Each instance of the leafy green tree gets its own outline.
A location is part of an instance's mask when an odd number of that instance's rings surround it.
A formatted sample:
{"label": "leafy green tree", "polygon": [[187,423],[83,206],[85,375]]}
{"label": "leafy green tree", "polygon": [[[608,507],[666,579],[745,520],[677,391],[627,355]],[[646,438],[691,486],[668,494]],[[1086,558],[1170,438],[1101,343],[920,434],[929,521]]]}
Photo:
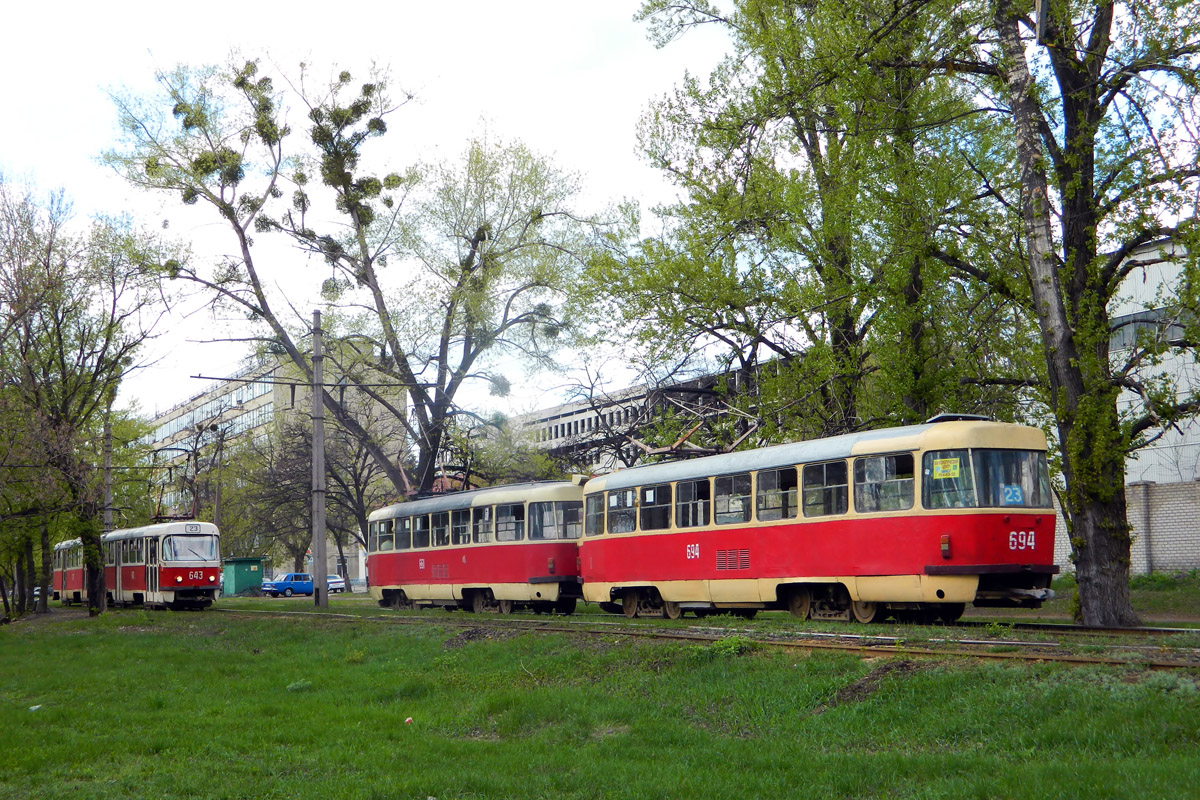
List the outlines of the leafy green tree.
{"label": "leafy green tree", "polygon": [[[329,331],[368,345],[352,359],[350,349],[331,347],[339,372],[371,393],[406,431],[417,458],[413,478],[328,391],[322,401],[341,427],[357,437],[399,492],[428,490],[448,423],[458,412],[456,397],[465,382],[482,379],[503,394],[509,381],[486,367],[489,356],[509,352],[542,359],[563,323],[554,308],[570,284],[587,229],[570,210],[578,182],[520,144],[473,141],[458,163],[381,174],[371,163],[369,144],[385,135],[394,106],[382,76],[354,86],[350,74],[341,72],[327,87],[312,91],[307,73],[292,85],[307,114],[309,147],[291,150],[284,100],[271,77],[260,74],[257,62],[249,61],[228,70],[182,70],[158,76],[163,96],[149,104],[132,99],[117,100],[129,138],[125,150],[108,154],[109,161],[133,184],[174,194],[185,203],[208,205],[218,215],[238,246],[234,257],[220,264],[174,261],[160,265],[164,276],[190,281],[217,302],[238,309],[256,324],[262,345],[288,358],[306,379],[312,377],[310,358],[298,340],[307,330],[285,316],[290,299],[276,289],[275,277],[292,266],[258,260],[254,236],[281,232],[331,271],[321,286],[331,317],[341,320],[342,329]],[[397,386],[406,393],[407,402],[396,400]]]}
{"label": "leafy green tree", "polygon": [[[25,416],[30,423],[25,435],[38,437],[37,452],[27,446],[23,450],[38,478],[25,483],[21,514],[41,518],[57,513],[56,529],[63,538],[82,538],[90,612],[96,615],[105,609],[104,573],[100,543],[104,496],[100,473],[101,431],[122,377],[128,371],[157,314],[157,298],[141,269],[157,244],[121,220],[100,220],[84,235],[69,229],[70,209],[59,194],[45,204],[0,182],[0,253],[0,286],[5,302],[0,305],[0,329],[4,334],[0,379],[9,413]],[[41,522],[42,587],[49,585],[50,525]]]}

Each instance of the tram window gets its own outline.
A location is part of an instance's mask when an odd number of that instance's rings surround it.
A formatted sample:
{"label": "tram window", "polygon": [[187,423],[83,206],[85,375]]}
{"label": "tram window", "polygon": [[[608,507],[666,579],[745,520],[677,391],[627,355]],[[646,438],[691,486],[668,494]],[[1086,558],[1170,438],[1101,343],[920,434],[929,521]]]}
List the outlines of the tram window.
{"label": "tram window", "polygon": [[749,522],[751,518],[751,477],[749,473],[715,477],[715,523],[720,524],[731,524]]}
{"label": "tram window", "polygon": [[676,486],[676,526],[681,528],[707,525],[709,521],[709,504],[711,499],[710,484],[708,479],[693,481],[681,481]]}
{"label": "tram window", "polygon": [[520,541],[524,539],[525,509],[523,504],[517,504],[496,505],[496,541],[500,542],[513,541]]}
{"label": "tram window", "polygon": [[555,506],[561,525],[561,534],[560,538],[573,540],[581,538],[583,526],[583,503],[579,501],[556,501]]}
{"label": "tram window", "polygon": [[914,502],[914,460],[911,453],[855,458],[855,483],[854,487],[855,509],[859,512],[894,511],[910,509]]}
{"label": "tram window", "polygon": [[797,514],[797,471],[794,466],[782,469],[760,471],[757,475],[756,512],[758,521],[768,521],[794,518]]}
{"label": "tram window", "polygon": [[620,533],[631,532],[635,530],[636,516],[636,493],[633,488],[607,492],[608,504],[608,533]]}
{"label": "tram window", "polygon": [[107,565],[111,566],[116,564],[117,544],[110,542],[104,545],[106,564]]}
{"label": "tram window", "polygon": [[432,544],[436,547],[443,547],[449,545],[449,512],[438,512],[431,515],[432,523]]}
{"label": "tram window", "polygon": [[410,517],[395,519],[392,531],[394,534],[394,550],[407,550],[412,548],[412,521]]}
{"label": "tram window", "polygon": [[451,545],[457,545],[466,544],[470,542],[470,509],[461,509],[451,512]]}
{"label": "tram window", "polygon": [[[394,543],[393,530],[394,520],[384,520],[379,523],[378,540],[378,550],[385,552],[395,550]],[[406,523],[408,520],[400,520],[401,523]]]}
{"label": "tram window", "polygon": [[368,552],[377,552],[379,549],[378,545],[379,533],[379,521],[372,521],[368,523]]}
{"label": "tram window", "polygon": [[972,451],[975,481],[979,504],[985,507],[1048,507],[1052,504],[1045,452],[1036,451],[977,449]]}
{"label": "tram window", "polygon": [[589,536],[604,534],[605,517],[604,494],[597,493],[585,497],[585,511],[584,526],[585,534]]}
{"label": "tram window", "polygon": [[640,519],[639,524],[641,530],[660,530],[669,528],[671,519],[671,484],[654,485],[641,488]]}
{"label": "tram window", "polygon": [[835,461],[803,466],[803,512],[805,517],[836,515],[846,513],[848,506],[847,469],[845,461]]}
{"label": "tram window", "polygon": [[559,538],[559,525],[555,513],[554,502],[541,502],[539,503],[531,503],[529,509],[530,529],[529,540],[547,540]]}
{"label": "tram window", "polygon": [[970,458],[967,450],[944,450],[925,452],[923,459],[923,505],[930,509],[961,508],[976,507],[975,491],[970,464]]}
{"label": "tram window", "polygon": [[430,542],[430,534],[429,519],[428,515],[420,515],[412,517],[412,548],[424,548],[429,546]]}
{"label": "tram window", "polygon": [[482,507],[477,507],[472,509],[472,535],[474,543],[488,543],[492,541],[493,525],[493,510],[491,506],[486,506]]}

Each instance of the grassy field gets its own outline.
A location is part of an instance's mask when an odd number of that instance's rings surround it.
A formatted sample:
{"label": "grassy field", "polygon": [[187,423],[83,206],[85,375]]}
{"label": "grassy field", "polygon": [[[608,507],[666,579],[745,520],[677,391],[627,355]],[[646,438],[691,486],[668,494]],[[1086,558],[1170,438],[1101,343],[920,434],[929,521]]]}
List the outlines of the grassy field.
{"label": "grassy field", "polygon": [[[118,611],[96,619],[59,615],[0,628],[0,798],[551,798],[783,798],[1102,798],[1191,796],[1200,781],[1200,676],[1135,670],[985,664],[962,660],[865,660],[848,655],[779,653],[733,638],[706,645],[664,644],[613,637],[489,633],[480,628],[405,626],[311,618],[245,618],[219,614]],[[259,604],[280,609],[303,601],[261,600]],[[361,608],[363,601],[339,598],[334,607]]]}

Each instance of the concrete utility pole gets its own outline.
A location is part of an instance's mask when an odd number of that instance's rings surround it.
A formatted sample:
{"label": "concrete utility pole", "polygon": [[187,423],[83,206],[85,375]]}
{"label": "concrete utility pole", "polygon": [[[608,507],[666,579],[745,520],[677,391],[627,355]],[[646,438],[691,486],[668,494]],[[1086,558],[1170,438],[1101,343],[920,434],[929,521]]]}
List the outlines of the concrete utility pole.
{"label": "concrete utility pole", "polygon": [[312,419],[313,425],[312,448],[312,499],[314,604],[318,607],[328,608],[326,549],[325,456],[323,389],[323,363],[321,317],[320,311],[313,311],[313,379],[312,388],[313,404]]}

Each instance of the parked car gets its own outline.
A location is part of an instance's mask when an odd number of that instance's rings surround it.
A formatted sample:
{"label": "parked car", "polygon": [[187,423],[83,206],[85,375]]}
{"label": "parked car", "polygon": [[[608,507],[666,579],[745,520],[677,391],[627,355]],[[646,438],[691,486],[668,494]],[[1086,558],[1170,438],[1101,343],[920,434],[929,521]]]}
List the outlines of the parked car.
{"label": "parked car", "polygon": [[275,597],[282,595],[290,597],[296,594],[312,595],[314,591],[314,583],[312,574],[302,573],[288,573],[274,579],[264,581],[261,589],[263,593]]}
{"label": "parked car", "polygon": [[346,591],[346,586],[345,579],[337,575],[330,574],[327,577],[328,590],[330,594],[335,593],[341,593]]}

